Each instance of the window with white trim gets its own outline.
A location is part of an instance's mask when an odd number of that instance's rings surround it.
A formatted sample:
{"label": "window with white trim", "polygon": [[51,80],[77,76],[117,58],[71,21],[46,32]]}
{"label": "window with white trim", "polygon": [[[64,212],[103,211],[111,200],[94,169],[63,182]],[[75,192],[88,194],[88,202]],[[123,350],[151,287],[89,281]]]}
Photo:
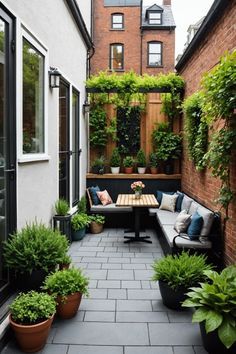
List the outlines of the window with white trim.
{"label": "window with white trim", "polygon": [[149,42],[148,45],[148,66],[155,67],[159,67],[163,65],[162,61],[162,42]]}
{"label": "window with white trim", "polygon": [[124,15],[120,13],[115,13],[111,15],[111,28],[115,30],[119,30],[124,29]]}

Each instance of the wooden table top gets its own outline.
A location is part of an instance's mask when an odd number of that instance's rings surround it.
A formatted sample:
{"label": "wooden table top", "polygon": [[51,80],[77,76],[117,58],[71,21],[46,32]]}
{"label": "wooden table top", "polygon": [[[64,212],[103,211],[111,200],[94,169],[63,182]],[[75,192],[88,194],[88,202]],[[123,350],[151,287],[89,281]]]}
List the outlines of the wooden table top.
{"label": "wooden table top", "polygon": [[125,206],[144,207],[158,207],[159,205],[158,201],[157,200],[154,195],[155,194],[142,194],[141,198],[139,199],[135,199],[135,195],[133,194],[119,194],[116,202],[116,206]]}

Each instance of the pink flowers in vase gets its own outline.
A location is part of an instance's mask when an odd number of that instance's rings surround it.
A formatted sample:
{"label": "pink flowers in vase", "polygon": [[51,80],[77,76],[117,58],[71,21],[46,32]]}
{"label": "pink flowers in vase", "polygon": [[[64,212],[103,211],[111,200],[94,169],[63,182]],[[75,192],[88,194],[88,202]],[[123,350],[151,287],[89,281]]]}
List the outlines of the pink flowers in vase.
{"label": "pink flowers in vase", "polygon": [[142,192],[142,189],[146,187],[145,186],[142,181],[136,181],[135,183],[134,181],[131,185],[131,189],[135,192]]}

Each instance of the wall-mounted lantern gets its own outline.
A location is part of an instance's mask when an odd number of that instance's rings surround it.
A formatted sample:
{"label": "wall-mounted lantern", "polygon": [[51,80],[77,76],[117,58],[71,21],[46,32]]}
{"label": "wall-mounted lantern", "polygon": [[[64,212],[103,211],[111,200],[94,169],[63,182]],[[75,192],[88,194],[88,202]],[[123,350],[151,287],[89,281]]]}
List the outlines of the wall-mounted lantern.
{"label": "wall-mounted lantern", "polygon": [[59,88],[60,84],[60,80],[61,74],[58,70],[57,68],[51,67],[50,66],[49,75],[49,82],[50,88]]}

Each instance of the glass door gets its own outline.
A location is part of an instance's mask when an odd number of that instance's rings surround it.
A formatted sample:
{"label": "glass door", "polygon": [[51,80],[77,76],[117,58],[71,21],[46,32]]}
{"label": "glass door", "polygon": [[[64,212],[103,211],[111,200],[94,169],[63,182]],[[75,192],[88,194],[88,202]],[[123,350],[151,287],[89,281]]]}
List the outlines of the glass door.
{"label": "glass door", "polygon": [[80,156],[81,150],[79,147],[80,143],[79,138],[79,93],[75,90],[73,90],[72,97],[72,201],[73,205],[76,205],[79,200],[79,174]]}
{"label": "glass door", "polygon": [[14,41],[13,20],[0,6],[0,304],[8,294],[10,288],[8,279],[8,275],[3,263],[3,242],[7,239],[8,235],[14,231],[16,227],[16,155],[16,136],[15,113],[15,80],[14,76],[15,72],[14,55]]}

